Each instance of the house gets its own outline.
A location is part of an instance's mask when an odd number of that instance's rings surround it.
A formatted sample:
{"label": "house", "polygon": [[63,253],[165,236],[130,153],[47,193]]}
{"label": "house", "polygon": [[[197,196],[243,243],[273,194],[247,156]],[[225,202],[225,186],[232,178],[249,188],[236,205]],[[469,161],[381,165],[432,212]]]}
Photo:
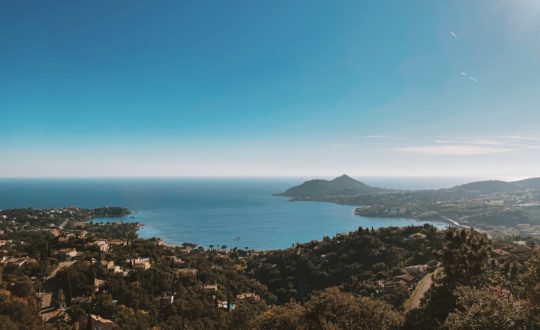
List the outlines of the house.
{"label": "house", "polygon": [[191,244],[183,243],[181,248],[179,248],[181,252],[188,254],[191,252],[194,247],[195,246]]}
{"label": "house", "polygon": [[172,305],[174,302],[174,295],[165,295],[160,298],[161,305],[162,304],[168,304]]}
{"label": "house", "polygon": [[112,330],[115,325],[114,322],[108,319],[105,319],[97,315],[91,314],[89,316],[90,329],[93,330]]}
{"label": "house", "polygon": [[121,267],[117,265],[115,265],[113,269],[112,269],[115,274],[122,273],[122,275],[127,276],[128,274],[128,272],[124,269]]}
{"label": "house", "polygon": [[383,293],[384,292],[391,292],[396,289],[400,288],[402,289],[406,289],[407,287],[407,283],[401,280],[397,281],[389,281],[384,283]]}
{"label": "house", "polygon": [[400,281],[402,281],[408,284],[412,283],[415,279],[415,277],[409,274],[404,275],[396,276],[395,275],[394,279]]}
{"label": "house", "polygon": [[108,244],[111,246],[126,246],[127,244],[127,240],[117,239],[111,239],[113,240],[108,240]]}
{"label": "house", "polygon": [[0,240],[0,246],[9,246],[13,244],[13,241],[11,240]]}
{"label": "house", "polygon": [[110,260],[102,260],[100,263],[102,267],[103,267],[108,270],[113,270],[115,267],[115,265],[114,261]]}
{"label": "house", "polygon": [[54,319],[63,315],[64,310],[53,305],[53,299],[52,301],[53,294],[49,292],[39,292],[35,295],[40,299],[40,313],[39,311],[40,316],[44,322],[48,322]]}
{"label": "house", "polygon": [[53,229],[42,229],[43,232],[47,232],[49,233],[56,238],[62,235],[62,233],[59,229],[55,228],[51,228]]}
{"label": "house", "polygon": [[70,236],[69,238],[66,234],[66,236],[61,236],[63,237],[58,238],[58,242],[61,243],[68,243],[70,239]]}
{"label": "house", "polygon": [[236,295],[236,297],[239,300],[246,300],[259,301],[261,300],[260,296],[254,293],[243,293]]}
{"label": "house", "polygon": [[507,257],[511,254],[502,249],[493,249],[491,252],[491,253],[494,258],[501,259],[507,258]]}
{"label": "house", "polygon": [[16,265],[19,267],[27,263],[35,263],[36,261],[35,259],[27,257],[19,257],[5,256],[0,259],[0,263],[4,265]]}
{"label": "house", "polygon": [[197,273],[197,269],[189,268],[183,268],[179,269],[175,269],[177,270],[175,272],[180,275],[191,275],[195,276]]}
{"label": "house", "polygon": [[109,244],[104,240],[100,240],[96,241],[92,244],[99,247],[99,251],[103,252],[107,252],[109,249]]}
{"label": "house", "polygon": [[52,293],[48,292],[39,292],[35,295],[39,298],[40,302],[40,308],[43,309],[51,307],[52,303]]}
{"label": "house", "polygon": [[86,230],[82,230],[77,234],[77,238],[82,239],[86,237],[88,233]]}
{"label": "house", "polygon": [[61,317],[62,314],[64,314],[64,309],[59,308],[55,307],[51,307],[43,309],[39,312],[40,316],[44,322],[48,322],[52,320],[54,321],[55,318]]}
{"label": "house", "polygon": [[180,267],[185,264],[185,261],[183,259],[176,256],[172,256],[171,259],[171,266],[174,267]]}
{"label": "house", "polygon": [[95,292],[99,292],[101,288],[105,285],[105,281],[100,279],[96,279],[98,278],[94,279],[94,290]]}
{"label": "house", "polygon": [[102,260],[101,263],[102,266],[108,270],[112,270],[115,273],[123,273],[125,272],[123,268],[117,265],[115,265],[114,261],[104,260]]}
{"label": "house", "polygon": [[59,255],[62,255],[67,259],[79,256],[80,255],[76,250],[75,248],[66,248],[58,250],[53,254]]}
{"label": "house", "polygon": [[78,296],[80,297],[75,297],[71,299],[71,305],[88,305],[92,303],[92,297],[88,296]]}
{"label": "house", "polygon": [[134,268],[144,270],[151,268],[150,258],[132,258],[130,259],[128,259],[128,263]]}
{"label": "house", "polygon": [[511,248],[510,252],[514,254],[528,254],[532,252],[532,249],[526,245],[524,244],[516,244]]}
{"label": "house", "polygon": [[218,308],[228,310],[226,311],[231,311],[235,309],[236,305],[233,303],[229,303],[228,301],[218,300],[217,299]]}
{"label": "house", "polygon": [[214,293],[218,291],[218,285],[216,284],[205,284],[203,287],[203,288],[206,292],[210,292]]}
{"label": "house", "polygon": [[34,230],[40,232],[45,232],[50,234],[56,238],[62,236],[62,231],[56,228],[42,228]]}
{"label": "house", "polygon": [[414,239],[412,240],[421,239],[425,239],[427,237],[424,233],[418,232],[419,233],[414,233],[408,236],[409,239]]}
{"label": "house", "polygon": [[412,266],[409,266],[404,268],[405,271],[409,274],[413,276],[420,276],[426,272],[427,272],[427,265],[416,265]]}

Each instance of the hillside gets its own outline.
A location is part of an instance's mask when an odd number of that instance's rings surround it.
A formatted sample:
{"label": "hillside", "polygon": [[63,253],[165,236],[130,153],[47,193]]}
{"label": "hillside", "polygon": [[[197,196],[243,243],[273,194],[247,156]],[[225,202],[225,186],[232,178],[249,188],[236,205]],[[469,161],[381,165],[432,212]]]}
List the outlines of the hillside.
{"label": "hillside", "polygon": [[323,180],[312,180],[292,188],[278,195],[289,197],[293,200],[306,201],[320,201],[359,206],[354,212],[358,215],[368,217],[395,217],[419,219],[429,221],[440,221],[467,226],[475,225],[483,226],[484,230],[491,230],[490,226],[498,226],[515,227],[519,224],[527,224],[533,226],[526,230],[532,234],[540,229],[540,178],[535,178],[512,182],[499,181],[495,180],[473,182],[447,189],[431,190],[415,190],[403,191],[384,189],[370,186],[344,175],[331,181]]}
{"label": "hillside", "polygon": [[318,199],[326,197],[345,196],[356,196],[369,195],[388,192],[392,191],[383,188],[373,187],[352,178],[345,174],[332,180],[324,180],[320,179],[310,180],[276,195],[277,196],[285,196],[300,199]]}
{"label": "hillside", "polygon": [[540,178],[532,178],[523,180],[510,182],[497,180],[480,181],[476,182],[469,183],[451,188],[454,190],[459,190],[481,194],[511,193],[527,190],[540,190]]}
{"label": "hillside", "polygon": [[464,184],[451,189],[457,190],[461,190],[481,194],[490,194],[499,193],[516,192],[524,189],[517,184],[516,183],[496,180],[491,180],[487,181],[481,181]]}
{"label": "hillside", "polygon": [[514,182],[516,184],[525,189],[527,189],[540,190],[540,178],[531,178],[527,179]]}

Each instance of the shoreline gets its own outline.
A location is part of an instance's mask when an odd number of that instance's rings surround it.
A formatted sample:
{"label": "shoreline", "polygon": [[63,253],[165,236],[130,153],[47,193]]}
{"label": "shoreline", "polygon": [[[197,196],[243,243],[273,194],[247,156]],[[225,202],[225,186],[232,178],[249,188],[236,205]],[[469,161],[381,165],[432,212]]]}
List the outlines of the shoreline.
{"label": "shoreline", "polygon": [[[402,228],[410,226],[416,226],[424,224],[428,224],[433,226],[440,230],[444,230],[448,227],[447,223],[442,221],[415,219],[417,218],[393,217],[374,217],[358,216],[354,214],[355,207],[352,207],[351,215],[356,221],[353,227],[345,230],[323,233],[316,237],[306,239],[302,238],[291,239],[285,244],[278,246],[261,247],[256,245],[255,247],[247,245],[250,250],[263,251],[271,251],[287,249],[292,245],[307,241],[322,241],[326,236],[332,237],[338,234],[353,232],[359,228],[368,228],[372,227],[376,229],[393,227]],[[137,224],[137,236],[142,239],[150,239],[154,238],[159,239],[166,245],[171,247],[180,246],[184,244],[193,244],[199,247],[208,248],[212,245],[216,247],[225,245],[229,248],[245,249],[246,246],[242,243],[230,244],[224,244],[227,242],[219,242],[215,241],[207,244],[194,240],[188,240],[172,239],[163,234],[159,229],[152,229],[153,226],[140,221],[144,219],[144,212],[138,211],[134,211],[130,214],[138,214],[138,217],[127,217],[97,218],[92,220],[99,223],[114,222],[133,223]],[[387,225],[379,225],[375,226],[369,223],[364,223],[363,220],[376,221],[376,220],[387,221],[398,221],[404,223],[391,223]],[[345,206],[353,206],[328,202],[323,202],[329,204]],[[234,241],[235,237],[228,240]],[[216,224],[216,229],[220,226]]]}

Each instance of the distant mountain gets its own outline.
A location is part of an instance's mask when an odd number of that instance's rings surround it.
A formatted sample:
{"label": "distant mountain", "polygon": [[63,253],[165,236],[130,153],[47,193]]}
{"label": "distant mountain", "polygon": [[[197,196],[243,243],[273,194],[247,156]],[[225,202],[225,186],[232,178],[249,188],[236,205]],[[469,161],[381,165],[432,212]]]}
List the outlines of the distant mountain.
{"label": "distant mountain", "polygon": [[540,190],[540,178],[532,178],[519,181],[510,182],[495,180],[473,182],[454,187],[453,190],[458,190],[482,194],[509,193],[521,191],[530,189],[535,190]]}
{"label": "distant mountain", "polygon": [[516,184],[525,189],[527,189],[540,190],[540,178],[531,178],[527,179],[514,182]]}
{"label": "distant mountain", "polygon": [[328,180],[316,179],[307,181],[297,186],[295,186],[282,193],[276,194],[277,195],[303,199],[310,198],[317,198],[333,196],[351,196],[370,195],[388,192],[392,192],[392,190],[388,190],[383,188],[373,187],[352,178],[345,174],[332,180]]}
{"label": "distant mountain", "polygon": [[462,190],[482,194],[489,194],[510,192],[514,192],[522,190],[519,186],[511,182],[500,181],[496,180],[491,180],[487,181],[482,181],[469,183],[458,186],[453,188],[453,190]]}

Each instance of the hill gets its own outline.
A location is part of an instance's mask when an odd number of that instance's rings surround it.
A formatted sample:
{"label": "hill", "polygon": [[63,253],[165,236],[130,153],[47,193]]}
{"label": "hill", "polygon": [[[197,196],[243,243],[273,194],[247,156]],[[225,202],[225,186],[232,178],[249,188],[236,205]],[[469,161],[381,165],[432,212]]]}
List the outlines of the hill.
{"label": "hill", "polygon": [[525,189],[540,190],[540,178],[530,178],[528,179],[522,180],[514,182],[516,184]]}
{"label": "hill", "polygon": [[392,191],[383,188],[373,187],[352,178],[345,174],[332,180],[324,180],[320,179],[310,180],[276,195],[277,196],[284,196],[301,199],[318,199],[322,197],[339,196],[355,196],[370,195],[388,192]]}
{"label": "hill", "polygon": [[461,190],[481,194],[490,194],[499,193],[516,192],[522,190],[520,186],[512,182],[508,182],[496,180],[491,180],[487,181],[482,181],[469,183],[458,186],[453,188],[455,190]]}
{"label": "hill", "polygon": [[497,180],[481,181],[469,183],[454,187],[453,190],[464,191],[482,194],[510,193],[527,190],[540,190],[540,178],[531,178],[523,180],[511,182]]}

